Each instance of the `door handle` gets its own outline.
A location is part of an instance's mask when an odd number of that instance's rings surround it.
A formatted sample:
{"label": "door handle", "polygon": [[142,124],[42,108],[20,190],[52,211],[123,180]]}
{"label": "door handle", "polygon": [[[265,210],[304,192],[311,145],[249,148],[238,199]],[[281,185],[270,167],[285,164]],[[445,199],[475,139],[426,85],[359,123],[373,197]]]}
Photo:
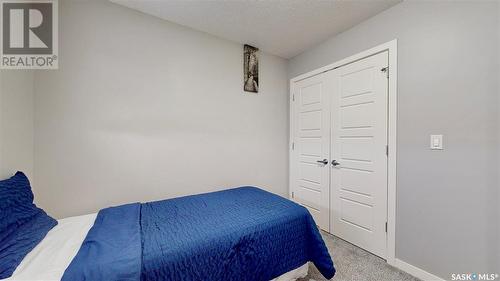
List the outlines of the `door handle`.
{"label": "door handle", "polygon": [[317,163],[321,164],[326,165],[328,164],[328,160],[326,159],[322,159],[324,160],[317,160]]}
{"label": "door handle", "polygon": [[332,166],[337,166],[341,164],[335,160],[332,160],[332,164],[331,162]]}

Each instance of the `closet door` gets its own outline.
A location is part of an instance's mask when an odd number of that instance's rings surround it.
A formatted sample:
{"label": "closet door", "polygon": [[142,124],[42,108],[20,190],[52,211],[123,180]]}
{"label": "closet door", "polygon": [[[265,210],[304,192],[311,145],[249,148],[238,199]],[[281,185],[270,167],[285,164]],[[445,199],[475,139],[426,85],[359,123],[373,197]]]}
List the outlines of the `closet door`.
{"label": "closet door", "polygon": [[388,53],[384,52],[330,71],[326,74],[333,83],[332,100],[331,163],[331,215],[330,232],[339,237],[384,258],[386,257],[387,185],[387,160],[386,147],[387,143],[388,93],[388,82],[387,75],[384,70],[388,65]]}
{"label": "closet door", "polygon": [[330,118],[329,99],[332,85],[331,81],[327,81],[325,74],[321,74],[291,84],[293,99],[291,108],[292,140],[292,150],[290,162],[291,176],[291,188],[293,200],[304,206],[309,210],[318,226],[325,231],[329,231],[329,184]]}

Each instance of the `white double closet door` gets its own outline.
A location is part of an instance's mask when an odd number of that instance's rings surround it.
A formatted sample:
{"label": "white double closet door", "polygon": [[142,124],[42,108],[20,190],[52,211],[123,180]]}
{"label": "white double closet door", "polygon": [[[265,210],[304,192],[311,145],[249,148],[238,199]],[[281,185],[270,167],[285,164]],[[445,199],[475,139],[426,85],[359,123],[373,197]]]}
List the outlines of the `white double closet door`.
{"label": "white double closet door", "polygon": [[381,257],[386,258],[387,187],[388,83],[387,75],[388,53],[383,52],[291,84],[291,90],[293,95],[291,121],[292,151],[290,159],[292,199],[308,208],[320,228],[373,253]]}

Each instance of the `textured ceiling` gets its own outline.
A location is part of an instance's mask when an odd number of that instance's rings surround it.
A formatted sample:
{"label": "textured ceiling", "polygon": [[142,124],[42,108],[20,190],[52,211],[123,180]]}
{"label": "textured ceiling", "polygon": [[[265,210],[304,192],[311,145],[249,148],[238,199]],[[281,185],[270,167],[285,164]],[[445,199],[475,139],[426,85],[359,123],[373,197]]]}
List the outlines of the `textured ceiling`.
{"label": "textured ceiling", "polygon": [[257,47],[264,51],[286,58],[290,58],[299,54],[305,50],[373,16],[394,5],[398,4],[402,0],[358,0],[354,1],[324,0],[282,0],[240,1],[173,0],[111,0],[111,1],[172,22],[199,30],[236,42],[249,44]]}

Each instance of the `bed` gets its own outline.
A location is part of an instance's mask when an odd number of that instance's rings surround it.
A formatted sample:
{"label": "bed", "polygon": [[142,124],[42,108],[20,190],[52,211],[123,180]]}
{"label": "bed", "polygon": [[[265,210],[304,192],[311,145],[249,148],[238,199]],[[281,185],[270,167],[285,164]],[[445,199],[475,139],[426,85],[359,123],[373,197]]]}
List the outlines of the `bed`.
{"label": "bed", "polygon": [[[332,260],[311,216],[306,209],[288,200],[254,187],[243,187],[222,191],[145,203],[135,203],[103,209],[99,213],[59,220],[55,226],[27,252],[7,280],[197,280],[294,280],[307,275],[308,263],[312,262],[327,279],[332,278],[335,272]],[[0,183],[0,201],[3,188]],[[0,275],[3,269],[0,261]]]}

